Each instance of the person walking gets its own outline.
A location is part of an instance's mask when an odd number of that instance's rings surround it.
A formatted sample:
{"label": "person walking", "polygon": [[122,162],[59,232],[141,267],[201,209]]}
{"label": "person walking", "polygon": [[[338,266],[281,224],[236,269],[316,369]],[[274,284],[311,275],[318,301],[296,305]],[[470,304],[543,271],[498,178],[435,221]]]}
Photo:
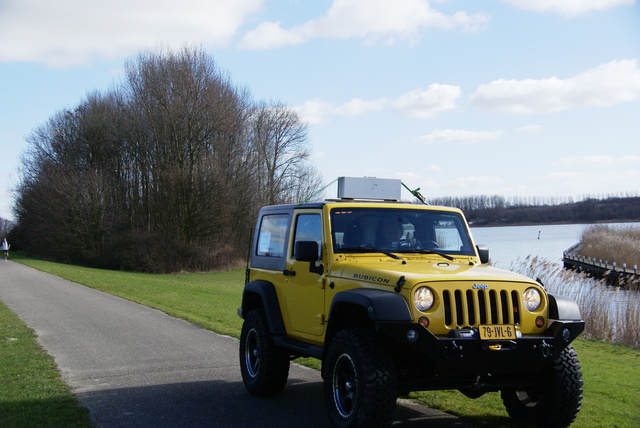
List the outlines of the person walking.
{"label": "person walking", "polygon": [[9,261],[8,260],[9,251],[10,245],[7,241],[6,237],[4,237],[2,241],[2,249],[4,256],[5,262]]}

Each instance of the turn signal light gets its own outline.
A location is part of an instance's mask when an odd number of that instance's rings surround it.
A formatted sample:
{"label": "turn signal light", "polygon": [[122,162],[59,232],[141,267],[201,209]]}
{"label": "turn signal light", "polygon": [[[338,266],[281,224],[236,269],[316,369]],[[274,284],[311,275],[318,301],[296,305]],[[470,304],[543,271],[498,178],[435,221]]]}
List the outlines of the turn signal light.
{"label": "turn signal light", "polygon": [[429,325],[429,321],[427,317],[423,316],[419,318],[418,323],[424,327],[425,328],[427,328]]}
{"label": "turn signal light", "polygon": [[538,316],[537,318],[536,316],[535,323],[536,327],[540,328],[544,327],[545,323],[545,321],[543,317],[542,316]]}

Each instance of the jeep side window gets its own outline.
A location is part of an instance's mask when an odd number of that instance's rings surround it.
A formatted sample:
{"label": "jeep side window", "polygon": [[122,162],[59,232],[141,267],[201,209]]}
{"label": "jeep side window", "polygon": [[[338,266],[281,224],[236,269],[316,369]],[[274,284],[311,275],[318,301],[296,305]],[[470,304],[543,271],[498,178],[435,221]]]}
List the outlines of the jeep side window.
{"label": "jeep side window", "polygon": [[276,214],[272,215],[265,215],[261,221],[256,252],[257,256],[279,257],[283,257],[285,253],[285,242],[286,230],[289,216],[286,214]]}
{"label": "jeep side window", "polygon": [[320,214],[300,214],[297,218],[294,238],[295,242],[292,251],[296,248],[295,243],[301,241],[316,241],[318,244],[318,260],[322,259],[321,258],[320,250],[322,245],[321,220]]}

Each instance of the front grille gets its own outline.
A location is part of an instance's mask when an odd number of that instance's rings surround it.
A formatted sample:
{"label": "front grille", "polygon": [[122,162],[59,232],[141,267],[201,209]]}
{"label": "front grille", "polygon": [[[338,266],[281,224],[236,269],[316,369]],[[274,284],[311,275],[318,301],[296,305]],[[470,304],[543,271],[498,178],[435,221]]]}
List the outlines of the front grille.
{"label": "front grille", "polygon": [[476,326],[483,324],[520,324],[519,307],[519,295],[516,291],[475,289],[473,290],[444,290],[442,296],[445,314],[445,325],[450,328]]}

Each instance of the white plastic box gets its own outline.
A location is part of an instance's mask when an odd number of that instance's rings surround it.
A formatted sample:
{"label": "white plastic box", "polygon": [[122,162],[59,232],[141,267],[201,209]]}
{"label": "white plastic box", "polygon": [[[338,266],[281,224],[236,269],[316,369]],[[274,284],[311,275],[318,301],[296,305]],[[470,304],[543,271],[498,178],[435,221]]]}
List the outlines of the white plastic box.
{"label": "white plastic box", "polygon": [[359,199],[382,200],[400,200],[401,194],[401,179],[384,179],[372,177],[338,177],[338,199]]}

